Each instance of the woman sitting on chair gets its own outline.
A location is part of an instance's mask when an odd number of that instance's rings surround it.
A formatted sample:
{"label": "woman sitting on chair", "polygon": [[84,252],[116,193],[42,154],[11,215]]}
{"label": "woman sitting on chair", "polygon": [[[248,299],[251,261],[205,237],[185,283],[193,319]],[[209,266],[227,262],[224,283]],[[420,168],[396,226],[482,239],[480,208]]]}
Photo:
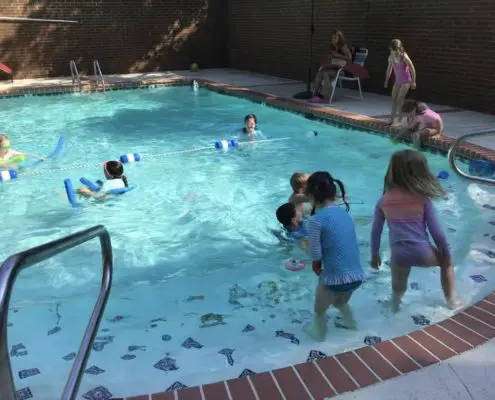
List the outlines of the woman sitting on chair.
{"label": "woman sitting on chair", "polygon": [[331,53],[325,57],[325,62],[322,62],[315,79],[312,98],[309,100],[312,102],[320,102],[323,100],[317,95],[323,80],[324,84],[323,93],[327,92],[329,97],[330,93],[330,80],[332,80],[332,87],[336,83],[334,79],[339,69],[346,65],[347,61],[352,61],[352,56],[348,46],[347,45],[343,33],[338,30],[333,30],[332,35],[330,49]]}

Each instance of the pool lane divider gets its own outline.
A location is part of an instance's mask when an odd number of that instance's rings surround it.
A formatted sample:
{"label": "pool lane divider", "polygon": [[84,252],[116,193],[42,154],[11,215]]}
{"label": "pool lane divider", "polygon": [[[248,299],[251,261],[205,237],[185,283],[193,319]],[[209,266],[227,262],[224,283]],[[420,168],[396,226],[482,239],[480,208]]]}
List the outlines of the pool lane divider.
{"label": "pool lane divider", "polygon": [[[213,146],[206,146],[187,149],[183,150],[160,153],[128,153],[121,156],[119,158],[122,163],[133,163],[140,162],[144,159],[150,158],[157,158],[185,154],[210,150],[215,149],[219,151],[227,151],[230,149],[265,143],[289,140],[291,137],[282,137],[284,138],[266,139],[249,141],[225,140],[216,141]],[[16,180],[21,177],[28,176],[37,176],[49,173],[54,173],[85,168],[97,165],[102,165],[105,161],[98,161],[100,162],[83,163],[70,165],[65,167],[53,168],[37,171],[33,171],[19,172],[13,169],[2,171],[0,173],[0,182],[4,182]]]}

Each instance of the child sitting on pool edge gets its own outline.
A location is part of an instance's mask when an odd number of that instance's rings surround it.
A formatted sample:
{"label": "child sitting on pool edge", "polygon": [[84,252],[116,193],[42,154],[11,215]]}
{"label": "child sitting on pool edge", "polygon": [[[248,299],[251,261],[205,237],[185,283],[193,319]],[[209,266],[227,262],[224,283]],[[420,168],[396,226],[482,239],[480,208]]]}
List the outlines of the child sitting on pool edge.
{"label": "child sitting on pool edge", "polygon": [[98,192],[95,192],[86,187],[80,188],[76,191],[81,195],[85,197],[90,197],[95,198],[101,200],[107,197],[112,190],[116,190],[128,188],[128,182],[126,177],[124,174],[124,169],[123,164],[119,161],[108,161],[103,164],[104,169],[104,173],[106,180],[103,184]]}
{"label": "child sitting on pool edge", "polygon": [[297,207],[292,203],[285,203],[277,209],[276,214],[277,219],[283,226],[289,241],[297,243],[297,245],[303,249],[307,249],[307,237],[306,226],[301,209]]}
{"label": "child sitting on pool edge", "polygon": [[0,134],[0,168],[15,168],[17,163],[19,163],[25,160],[25,158],[34,158],[45,161],[47,159],[35,154],[29,154],[17,151],[10,148],[11,144],[9,139],[5,134]]}
{"label": "child sitting on pool edge", "polygon": [[413,143],[416,148],[420,148],[424,139],[437,137],[443,134],[443,121],[440,115],[431,109],[424,103],[418,102],[414,100],[406,100],[403,105],[402,109],[402,113],[407,116],[408,125],[402,129],[400,135],[411,134]]}

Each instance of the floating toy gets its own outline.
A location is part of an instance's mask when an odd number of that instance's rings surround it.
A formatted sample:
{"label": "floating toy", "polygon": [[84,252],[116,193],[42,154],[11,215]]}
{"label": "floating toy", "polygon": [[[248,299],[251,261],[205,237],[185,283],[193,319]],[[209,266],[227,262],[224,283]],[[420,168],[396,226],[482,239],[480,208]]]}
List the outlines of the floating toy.
{"label": "floating toy", "polygon": [[307,131],[306,134],[307,137],[311,137],[318,136],[318,132],[316,131]]}
{"label": "floating toy", "polygon": [[449,175],[450,174],[446,171],[440,171],[438,175],[437,176],[438,179],[448,179]]}
{"label": "floating toy", "polygon": [[141,161],[141,158],[139,154],[137,153],[129,153],[127,154],[121,155],[119,159],[122,164],[138,162]]}
{"label": "floating toy", "polygon": [[0,171],[0,182],[4,182],[13,180],[17,179],[17,171],[13,169],[9,169],[9,170]]}
{"label": "floating toy", "polygon": [[215,142],[215,148],[221,150],[227,150],[230,148],[234,148],[238,147],[239,144],[237,140],[220,140]]}
{"label": "floating toy", "polygon": [[288,270],[293,271],[299,271],[305,268],[306,267],[306,263],[304,261],[291,258],[293,259],[289,259],[285,264],[285,268]]}

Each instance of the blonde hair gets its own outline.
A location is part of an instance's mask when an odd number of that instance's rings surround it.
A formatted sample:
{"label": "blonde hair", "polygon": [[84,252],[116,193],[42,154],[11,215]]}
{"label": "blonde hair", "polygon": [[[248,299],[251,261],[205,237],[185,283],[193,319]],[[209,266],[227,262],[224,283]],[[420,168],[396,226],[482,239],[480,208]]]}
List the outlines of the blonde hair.
{"label": "blonde hair", "polygon": [[446,193],[438,181],[432,174],[429,169],[427,161],[423,154],[413,150],[402,150],[394,153],[391,158],[384,180],[384,193],[389,190],[395,188],[399,188],[407,190],[412,194],[421,195],[430,199],[438,199],[444,197]]}
{"label": "blonde hair", "polygon": [[306,176],[307,174],[299,172],[295,172],[291,177],[290,180],[290,184],[294,192],[296,193],[304,189],[306,181]]}
{"label": "blonde hair", "polygon": [[398,52],[402,55],[406,54],[404,53],[406,52],[402,42],[400,39],[392,39],[389,45],[389,50],[397,51]]}

